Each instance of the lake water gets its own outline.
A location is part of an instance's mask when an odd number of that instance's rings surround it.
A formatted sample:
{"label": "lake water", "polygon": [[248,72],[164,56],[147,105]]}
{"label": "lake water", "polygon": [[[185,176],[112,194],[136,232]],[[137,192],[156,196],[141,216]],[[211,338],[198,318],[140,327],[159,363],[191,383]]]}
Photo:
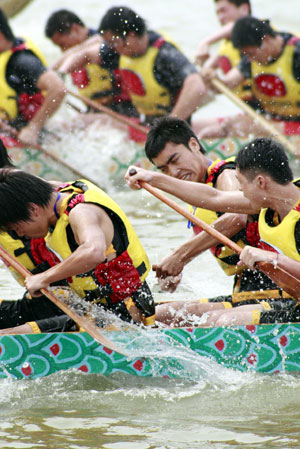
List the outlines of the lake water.
{"label": "lake water", "polygon": [[[198,373],[193,380],[141,379],[123,375],[107,377],[70,372],[35,381],[0,381],[0,448],[98,449],[168,449],[293,448],[300,448],[299,418],[300,384],[298,377],[284,374],[273,376],[236,372],[224,369],[211,362],[196,357],[190,362]],[[147,193],[130,191],[122,182],[117,188],[109,180],[105,167],[112,151],[131,151],[123,133],[114,128],[92,129],[88,131],[67,132],[55,148],[75,167],[102,183],[124,209],[132,221],[152,263],[157,262],[172,249],[189,237],[185,221]],[[176,0],[132,0],[125,3],[146,18],[150,28],[164,30],[177,42],[191,59],[194,55],[198,42],[217,27],[213,1],[201,0],[187,0],[183,2]],[[52,11],[62,7],[75,10],[90,27],[97,27],[105,10],[116,3],[106,0],[87,0],[76,4],[70,0],[33,0],[30,5],[11,21],[15,34],[28,36],[38,43],[51,64],[59,56],[59,52],[43,34],[45,22]],[[206,253],[186,267],[180,287],[173,297],[177,299],[213,296],[231,291],[232,281],[221,272],[210,254]],[[253,0],[253,14],[259,17],[269,17],[278,29],[297,31],[299,4],[296,0],[291,0],[285,5],[280,1]],[[0,267],[1,298],[19,298],[23,290],[17,286],[5,268]],[[202,116],[233,112],[237,109],[221,96],[199,112]],[[75,113],[63,106],[48,126],[64,134],[61,123]],[[167,293],[161,293],[151,272],[149,282],[157,298],[168,297]]]}

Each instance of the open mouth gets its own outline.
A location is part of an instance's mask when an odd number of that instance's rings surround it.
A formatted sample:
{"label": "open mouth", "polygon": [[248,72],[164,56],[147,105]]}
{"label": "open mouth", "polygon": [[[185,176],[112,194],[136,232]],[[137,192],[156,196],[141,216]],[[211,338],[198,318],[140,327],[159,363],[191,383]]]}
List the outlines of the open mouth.
{"label": "open mouth", "polygon": [[191,175],[190,173],[186,173],[182,175],[180,175],[179,179],[182,180],[190,180],[191,176]]}

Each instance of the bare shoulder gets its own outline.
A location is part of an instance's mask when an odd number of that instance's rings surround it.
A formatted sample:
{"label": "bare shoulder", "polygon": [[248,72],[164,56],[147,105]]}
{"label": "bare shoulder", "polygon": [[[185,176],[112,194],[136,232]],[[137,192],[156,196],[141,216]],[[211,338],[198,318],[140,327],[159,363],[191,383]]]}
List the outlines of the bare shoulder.
{"label": "bare shoulder", "polygon": [[239,183],[236,176],[236,170],[232,169],[225,169],[219,176],[216,183],[216,188],[219,190],[239,190]]}

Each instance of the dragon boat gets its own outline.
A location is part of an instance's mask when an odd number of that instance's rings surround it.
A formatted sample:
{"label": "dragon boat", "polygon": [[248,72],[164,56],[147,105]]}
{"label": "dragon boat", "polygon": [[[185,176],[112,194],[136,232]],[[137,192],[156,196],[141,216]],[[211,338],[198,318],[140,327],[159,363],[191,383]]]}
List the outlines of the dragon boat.
{"label": "dragon boat", "polygon": [[245,372],[274,373],[300,372],[300,322],[290,324],[274,324],[208,328],[169,328],[144,330],[142,336],[137,337],[132,330],[122,330],[104,331],[105,335],[124,349],[129,356],[122,355],[98,344],[90,335],[84,332],[17,335],[0,335],[0,378],[23,379],[35,379],[70,369],[87,373],[107,376],[117,373],[123,373],[143,377],[187,378],[194,365],[214,362],[223,367]]}
{"label": "dragon boat", "polygon": [[[52,151],[43,152],[37,149],[24,148],[19,144],[15,144],[15,140],[10,141],[5,141],[10,156],[18,167],[38,176],[48,179],[57,179],[61,180],[77,178],[83,176],[78,176],[78,171],[75,166],[65,162],[63,158]],[[143,145],[132,143],[131,148],[129,153],[124,155],[124,151],[112,155],[108,163],[104,167],[110,178],[116,181],[122,179],[129,165],[138,165],[147,169],[151,168],[151,164],[145,155]],[[248,140],[239,138],[225,137],[227,138],[207,139],[202,141],[209,157],[213,160],[217,158],[222,159],[236,155],[239,149],[246,144]],[[295,145],[295,148],[299,148],[299,153],[288,153],[295,176],[300,175],[300,136],[294,136],[290,138]],[[81,163],[80,171],[84,174],[88,169]],[[84,177],[88,177],[87,173]]]}

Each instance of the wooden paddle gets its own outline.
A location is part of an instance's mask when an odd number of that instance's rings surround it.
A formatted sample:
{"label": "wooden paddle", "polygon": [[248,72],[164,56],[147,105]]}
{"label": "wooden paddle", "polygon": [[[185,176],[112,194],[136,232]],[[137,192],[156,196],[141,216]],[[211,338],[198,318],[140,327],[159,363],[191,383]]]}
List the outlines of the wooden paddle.
{"label": "wooden paddle", "polygon": [[[58,298],[50,291],[47,289],[41,289],[41,293],[44,295],[58,307],[66,314],[76,323],[81,327],[92,337],[100,344],[109,349],[116,352],[121,354],[127,356],[127,354],[116,346],[110,340],[103,336],[98,327],[94,325],[91,321],[83,316],[79,315],[66,304]],[[32,275],[28,270],[13,257],[0,245],[0,257],[3,259],[25,279],[28,276]]]}
{"label": "wooden paddle", "polygon": [[[30,147],[39,151],[45,154],[45,155],[66,168],[75,174],[77,178],[85,179],[91,182],[101,189],[103,189],[100,185],[93,180],[91,179],[68,163],[56,155],[45,149],[42,145],[38,144],[31,144],[27,146]],[[18,131],[14,128],[2,120],[0,120],[0,129],[8,133],[15,138],[18,139]],[[18,141],[23,145],[28,145],[20,140]]]}
{"label": "wooden paddle", "polygon": [[135,129],[144,134],[147,135],[148,132],[148,128],[135,122],[128,117],[116,112],[105,106],[95,101],[90,99],[70,90],[67,90],[67,93],[80,100],[87,105],[94,109],[104,113],[110,116],[117,121]]}
{"label": "wooden paddle", "polygon": [[211,82],[214,87],[222,93],[234,103],[239,107],[248,115],[254,120],[256,120],[261,126],[265,128],[267,132],[271,134],[271,136],[275,138],[287,149],[294,155],[300,155],[296,147],[275,127],[272,123],[265,119],[263,115],[258,113],[248,105],[242,100],[234,93],[221,81],[217,79],[213,79]]}
{"label": "wooden paddle", "polygon": [[[163,194],[157,189],[148,184],[147,182],[139,181],[140,185],[146,190],[180,214],[201,228],[210,235],[215,238],[238,254],[242,251],[241,247],[227,237],[200,219],[181,207],[175,202]],[[257,262],[257,267],[273,281],[277,285],[296,299],[300,298],[300,281],[283,269],[275,266],[271,263],[267,262]],[[134,175],[136,173],[136,169],[131,169],[129,173],[130,175]]]}

